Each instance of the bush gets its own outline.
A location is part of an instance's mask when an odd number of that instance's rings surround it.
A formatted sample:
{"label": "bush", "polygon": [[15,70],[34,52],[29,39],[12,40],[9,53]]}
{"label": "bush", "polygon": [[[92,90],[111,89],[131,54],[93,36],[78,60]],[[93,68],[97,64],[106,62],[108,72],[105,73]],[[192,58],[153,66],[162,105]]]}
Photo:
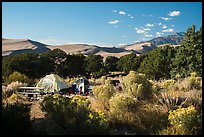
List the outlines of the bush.
{"label": "bush", "polygon": [[142,74],[138,74],[134,71],[130,71],[130,73],[126,76],[125,77],[122,81],[123,88],[125,92],[131,93],[133,96],[138,97],[144,99],[150,98],[152,95],[152,84],[144,77],[146,76]]}
{"label": "bush", "polygon": [[86,96],[75,96],[71,99],[72,98],[67,98],[60,95],[56,95],[52,96],[46,96],[41,105],[42,106],[42,110],[46,112],[46,116],[56,122],[56,124],[60,126],[67,134],[107,134],[108,126],[107,122],[104,115],[98,112],[95,112],[91,110],[89,106],[90,103]]}
{"label": "bush", "polygon": [[136,107],[137,103],[137,98],[128,93],[117,93],[109,100],[110,108],[110,117],[109,117],[112,127],[118,130],[117,133],[118,134],[133,134],[134,132],[135,131],[139,131],[136,133],[142,133],[144,128],[144,127],[141,122],[141,120],[137,115],[135,112]]}
{"label": "bush", "polygon": [[163,84],[164,88],[167,88],[174,85],[176,81],[174,80],[169,79],[171,80],[166,80]]}
{"label": "bush", "polygon": [[191,105],[192,106],[186,107],[188,108],[183,108],[179,107],[179,108],[173,111],[170,111],[169,114],[168,118],[170,125],[169,127],[161,132],[161,134],[165,134],[182,135],[195,135],[202,134],[202,119],[200,114],[196,111],[195,107]]}
{"label": "bush", "polygon": [[27,83],[31,83],[31,81],[25,74],[21,74],[20,72],[15,71],[11,74],[10,74],[7,81],[8,81],[8,83],[14,82],[19,81],[17,82]]}
{"label": "bush", "polygon": [[[116,91],[114,87],[111,83],[110,79],[109,78],[106,80],[104,80],[104,85],[93,86],[93,89],[92,90],[94,95],[96,99],[94,102],[95,103],[97,102],[98,106],[96,107],[96,104],[94,108],[102,108],[101,109],[101,111],[106,112],[109,110],[109,104],[108,102],[111,97],[116,93]],[[94,105],[94,104],[92,105],[93,107]]]}
{"label": "bush", "polygon": [[191,75],[189,79],[190,83],[190,89],[201,89],[202,87],[202,78],[197,76],[197,74],[195,73],[191,73]]}
{"label": "bush", "polygon": [[31,129],[30,112],[30,105],[20,104],[6,104],[2,106],[2,131],[3,135],[25,135],[32,134]]}
{"label": "bush", "polygon": [[116,93],[118,94],[114,94],[116,95],[114,96],[109,100],[110,108],[110,113],[117,116],[118,115],[123,115],[123,113],[129,111],[129,112],[133,111],[134,108],[135,110],[135,105],[137,101],[137,98],[136,98],[130,94],[126,93]]}
{"label": "bush", "polygon": [[94,86],[93,85],[93,90],[92,88],[95,97],[99,99],[103,99],[103,100],[107,101],[113,96],[116,91],[114,88],[114,87],[111,83],[110,79],[106,79],[108,80],[104,80],[104,85]]}

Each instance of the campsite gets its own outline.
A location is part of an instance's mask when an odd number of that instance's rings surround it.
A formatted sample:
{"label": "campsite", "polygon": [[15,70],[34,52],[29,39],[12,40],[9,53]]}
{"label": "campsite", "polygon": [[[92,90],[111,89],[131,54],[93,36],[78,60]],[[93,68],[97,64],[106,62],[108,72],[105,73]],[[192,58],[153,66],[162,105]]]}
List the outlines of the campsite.
{"label": "campsite", "polygon": [[154,3],[146,2],[90,2],[86,3],[78,2],[34,2],[30,3],[2,2],[2,26],[3,30],[2,45],[2,135],[71,135],[202,135],[202,20],[202,2],[172,2],[158,2]]}
{"label": "campsite", "polygon": [[[12,56],[7,56],[3,58],[2,92],[3,108],[3,128],[4,134],[41,134],[45,135],[98,134],[125,135],[133,135],[137,134],[142,135],[153,135],[202,134],[202,73],[200,65],[198,55],[202,56],[202,51],[200,47],[196,48],[186,47],[184,43],[180,48],[168,47],[158,48],[146,54],[139,56],[133,54],[125,55],[118,59],[117,57],[108,57],[104,60],[100,55],[93,55],[85,56],[81,54],[67,54],[59,49],[37,54],[31,53],[24,53]],[[195,53],[191,55],[194,60],[190,61],[187,68],[185,64],[182,69],[186,71],[181,71],[176,67],[168,67],[177,64],[178,59],[184,60],[180,53],[188,50]],[[155,65],[159,63],[160,66],[151,71],[150,64]],[[199,30],[195,35],[199,39],[201,34]],[[150,56],[158,59],[149,61]],[[192,63],[194,64],[194,71],[191,71]],[[14,132],[8,132],[11,128]],[[178,54],[174,55],[175,50]],[[162,54],[163,58],[158,57]]]}

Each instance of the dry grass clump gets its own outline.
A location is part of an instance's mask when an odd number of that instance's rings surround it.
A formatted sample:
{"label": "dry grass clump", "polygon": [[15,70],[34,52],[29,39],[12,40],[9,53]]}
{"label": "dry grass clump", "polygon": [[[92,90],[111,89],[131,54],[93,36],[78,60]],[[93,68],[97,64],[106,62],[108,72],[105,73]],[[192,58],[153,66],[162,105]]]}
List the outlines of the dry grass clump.
{"label": "dry grass clump", "polygon": [[7,104],[8,103],[12,104],[17,102],[21,101],[22,97],[23,96],[18,95],[17,92],[19,88],[19,87],[26,86],[26,85],[27,84],[23,83],[17,81],[15,82],[10,83],[6,88],[6,86],[2,86],[2,101]]}
{"label": "dry grass clump", "polygon": [[17,81],[15,82],[10,83],[8,86],[2,86],[2,100],[6,100],[8,98],[14,93],[16,93],[19,88],[19,87],[23,86],[27,86],[25,85],[27,84],[23,83]]}
{"label": "dry grass clump", "polygon": [[177,80],[178,81],[172,80],[167,80],[155,81],[151,81],[151,82],[153,85],[153,87],[158,86],[162,86],[161,90],[158,91],[160,92],[153,92],[155,93],[155,97],[157,97],[158,101],[159,102],[164,105],[170,110],[178,108],[180,105],[187,107],[192,104],[198,108],[202,106],[202,85],[202,81],[201,77],[199,77],[194,73],[192,73],[191,76],[186,78]]}
{"label": "dry grass clump", "polygon": [[26,86],[26,84],[21,82],[15,81],[17,82],[13,82],[8,85],[6,89],[8,91],[9,90],[13,90],[15,93],[17,91],[19,87]]}
{"label": "dry grass clump", "polygon": [[195,89],[199,89],[198,90],[202,89],[202,78],[196,75],[198,74],[194,73],[191,73],[191,76],[181,80],[178,80],[178,81],[175,86],[176,86],[178,90],[182,90],[187,91]]}

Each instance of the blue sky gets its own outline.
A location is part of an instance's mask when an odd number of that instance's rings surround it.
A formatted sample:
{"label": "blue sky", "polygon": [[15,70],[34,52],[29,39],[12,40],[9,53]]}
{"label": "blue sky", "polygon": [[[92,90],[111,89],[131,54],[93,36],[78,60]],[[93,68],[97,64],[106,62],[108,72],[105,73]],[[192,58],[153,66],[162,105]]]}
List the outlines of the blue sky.
{"label": "blue sky", "polygon": [[125,44],[131,44],[139,41],[143,41],[151,39],[155,37],[168,35],[177,32],[184,32],[193,24],[195,24],[198,30],[202,24],[202,2],[43,2],[3,2],[2,7],[2,32],[3,38],[9,38],[20,39],[27,38],[49,44],[53,45],[77,43],[81,43],[92,44],[100,46],[119,46]]}

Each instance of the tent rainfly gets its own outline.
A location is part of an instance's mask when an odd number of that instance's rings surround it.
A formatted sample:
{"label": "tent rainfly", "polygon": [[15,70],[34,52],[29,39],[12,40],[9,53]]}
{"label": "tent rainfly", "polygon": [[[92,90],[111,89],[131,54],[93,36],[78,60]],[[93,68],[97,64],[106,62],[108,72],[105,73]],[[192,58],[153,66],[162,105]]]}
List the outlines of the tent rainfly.
{"label": "tent rainfly", "polygon": [[37,83],[36,87],[44,88],[44,91],[47,92],[55,92],[59,91],[63,89],[68,89],[69,87],[67,83],[66,83],[64,79],[59,76],[54,74],[49,74],[51,75],[47,75],[43,78]]}

